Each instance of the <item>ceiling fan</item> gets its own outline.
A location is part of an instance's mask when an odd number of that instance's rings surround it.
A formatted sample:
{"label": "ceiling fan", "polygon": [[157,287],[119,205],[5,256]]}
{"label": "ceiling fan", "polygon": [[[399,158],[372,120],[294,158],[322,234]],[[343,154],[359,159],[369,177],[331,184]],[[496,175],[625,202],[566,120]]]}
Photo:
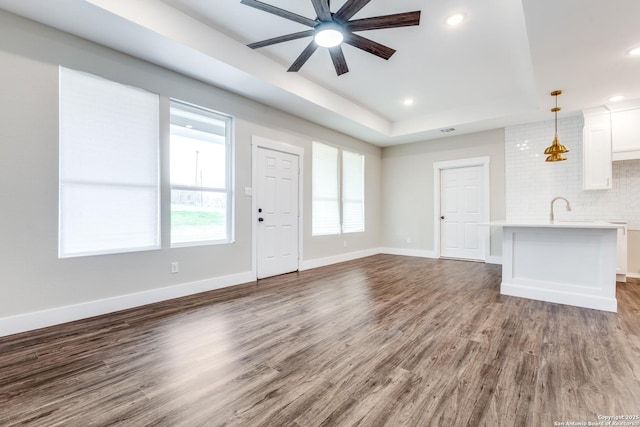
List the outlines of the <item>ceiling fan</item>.
{"label": "ceiling fan", "polygon": [[317,19],[311,19],[277,7],[255,0],[241,0],[241,3],[301,24],[312,28],[308,30],[281,36],[249,44],[250,48],[254,49],[311,36],[315,37],[293,63],[287,71],[297,73],[319,46],[328,48],[337,75],[341,75],[349,71],[341,46],[343,42],[387,60],[395,53],[394,49],[358,35],[354,32],[370,30],[402,27],[419,25],[421,11],[408,12],[354,20],[349,20],[372,0],[347,0],[336,13],[331,13],[329,0],[310,0],[317,15]]}

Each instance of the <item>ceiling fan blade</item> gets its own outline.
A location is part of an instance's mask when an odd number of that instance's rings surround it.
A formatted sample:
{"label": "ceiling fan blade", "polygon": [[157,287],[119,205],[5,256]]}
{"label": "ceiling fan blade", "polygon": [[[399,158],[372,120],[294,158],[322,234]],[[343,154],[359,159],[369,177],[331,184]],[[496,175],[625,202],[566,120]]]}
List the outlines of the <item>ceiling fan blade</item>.
{"label": "ceiling fan blade", "polygon": [[312,0],[313,6],[320,21],[331,21],[332,17],[329,6],[328,0]]}
{"label": "ceiling fan blade", "polygon": [[319,46],[312,40],[290,67],[287,71],[290,72],[295,72],[299,71],[301,67],[302,67],[315,51]]}
{"label": "ceiling fan blade", "polygon": [[329,52],[335,68],[337,75],[339,76],[348,72],[349,71],[344,54],[340,45],[335,47],[329,48]]}
{"label": "ceiling fan blade", "polygon": [[349,0],[334,14],[333,18],[334,20],[344,24],[345,23],[365,6],[372,0]]}
{"label": "ceiling fan blade", "polygon": [[314,27],[317,23],[316,21],[305,17],[271,5],[255,0],[241,0],[241,4],[243,4],[281,17],[292,21],[297,22],[310,27]]}
{"label": "ceiling fan blade", "polygon": [[396,52],[396,50],[371,40],[352,33],[350,33],[344,37],[344,42],[353,46],[387,60]]}
{"label": "ceiling fan blade", "polygon": [[413,11],[415,12],[410,12],[381,16],[368,18],[350,21],[345,24],[345,28],[349,31],[359,31],[394,28],[419,25],[421,11]]}
{"label": "ceiling fan blade", "polygon": [[253,49],[255,49],[275,44],[284,42],[298,39],[314,35],[314,30],[309,30],[301,32],[294,33],[273,38],[249,44],[247,46]]}

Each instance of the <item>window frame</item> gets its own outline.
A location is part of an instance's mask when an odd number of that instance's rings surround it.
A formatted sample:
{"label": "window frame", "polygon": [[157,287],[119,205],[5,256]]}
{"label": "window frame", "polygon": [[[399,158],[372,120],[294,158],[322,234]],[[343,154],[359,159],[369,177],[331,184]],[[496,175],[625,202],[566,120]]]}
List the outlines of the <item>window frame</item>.
{"label": "window frame", "polygon": [[[189,114],[224,122],[225,133],[224,137],[225,155],[225,188],[215,187],[193,186],[173,183],[171,177],[171,154],[169,154],[169,177],[168,182],[170,195],[169,200],[169,234],[170,248],[174,248],[228,244],[233,243],[235,238],[234,203],[235,188],[234,177],[234,129],[235,121],[233,116],[199,105],[173,98],[169,98],[169,153],[171,153],[172,121],[174,108],[182,109]],[[198,240],[174,242],[172,218],[173,194],[174,190],[180,191],[201,192],[212,194],[224,194],[226,207],[225,212],[226,217],[225,238],[212,240]]]}

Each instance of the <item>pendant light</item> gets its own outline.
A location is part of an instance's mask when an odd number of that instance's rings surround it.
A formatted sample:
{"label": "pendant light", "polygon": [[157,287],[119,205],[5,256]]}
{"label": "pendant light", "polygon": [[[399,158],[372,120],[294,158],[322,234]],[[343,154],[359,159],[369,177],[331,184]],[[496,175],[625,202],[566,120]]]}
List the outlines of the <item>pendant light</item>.
{"label": "pendant light", "polygon": [[548,155],[545,161],[548,162],[563,161],[567,159],[562,153],[570,152],[568,148],[560,143],[557,131],[557,112],[561,110],[557,105],[557,96],[563,93],[560,89],[555,91],[551,92],[551,96],[554,96],[556,100],[555,103],[555,107],[551,109],[555,116],[555,135],[553,141],[551,145],[545,149],[544,154]]}

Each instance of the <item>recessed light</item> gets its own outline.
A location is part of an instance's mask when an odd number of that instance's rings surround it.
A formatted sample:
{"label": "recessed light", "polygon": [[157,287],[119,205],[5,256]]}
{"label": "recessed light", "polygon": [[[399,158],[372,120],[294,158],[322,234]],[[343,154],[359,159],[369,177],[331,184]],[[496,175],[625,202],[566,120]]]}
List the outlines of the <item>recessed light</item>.
{"label": "recessed light", "polygon": [[637,48],[630,49],[628,52],[627,50],[627,55],[632,56],[640,56],[640,47],[635,47]]}
{"label": "recessed light", "polygon": [[451,26],[455,26],[461,23],[464,19],[464,15],[460,13],[456,13],[458,14],[451,15],[448,19],[447,17],[446,23]]}
{"label": "recessed light", "polygon": [[613,102],[617,102],[622,100],[623,98],[624,100],[624,95],[617,95],[609,98],[609,101]]}
{"label": "recessed light", "polygon": [[407,98],[403,100],[403,105],[408,106],[410,106],[414,104],[415,100],[411,98]]}

